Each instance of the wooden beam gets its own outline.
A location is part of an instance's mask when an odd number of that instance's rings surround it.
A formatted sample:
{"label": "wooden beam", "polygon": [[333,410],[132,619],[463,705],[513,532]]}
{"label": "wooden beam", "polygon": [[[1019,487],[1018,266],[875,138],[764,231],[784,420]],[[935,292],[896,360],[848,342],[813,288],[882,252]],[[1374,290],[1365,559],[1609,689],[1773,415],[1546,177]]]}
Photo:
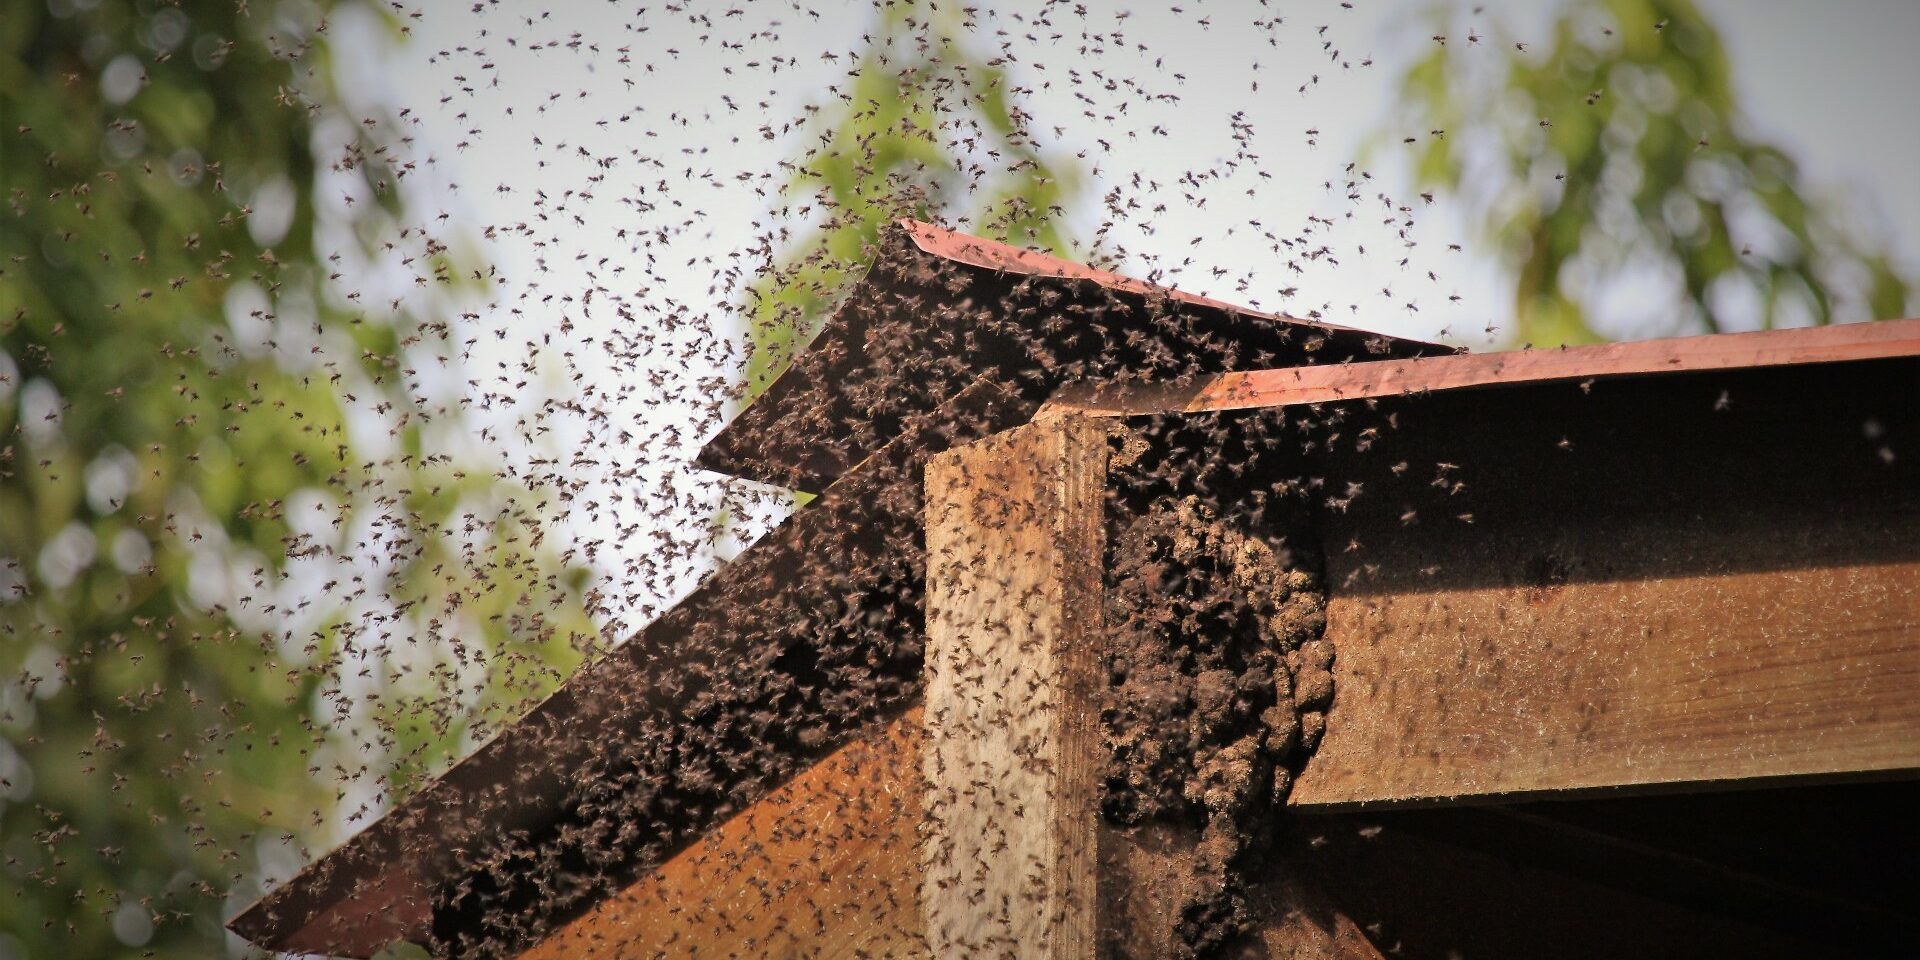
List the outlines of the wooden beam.
{"label": "wooden beam", "polygon": [[935,458],[927,468],[926,535],[928,554],[925,765],[929,820],[922,891],[929,941],[936,956],[1084,959],[1095,955],[1098,798],[1102,769],[1097,693],[1103,683],[1098,654],[1107,426],[1082,417],[1017,428]]}
{"label": "wooden beam", "polygon": [[1336,696],[1324,741],[1297,783],[1291,801],[1306,806],[1424,803],[1599,790],[1706,790],[1753,784],[1896,777],[1920,773],[1920,464],[1912,460],[1920,429],[1912,388],[1920,364],[1907,360],[1554,386],[1385,400],[1342,428],[1372,440],[1322,464],[1329,488],[1364,490],[1351,506],[1324,514]]}
{"label": "wooden beam", "polygon": [[[1920,563],[1905,562],[1565,583],[1520,584],[1334,597],[1329,605],[1329,635],[1338,653],[1334,669],[1337,694],[1324,741],[1296,785],[1291,802],[1303,806],[1391,803],[1627,787],[1677,788],[1765,779],[1862,776],[1920,769]],[[1658,530],[1617,530],[1633,546],[1647,547]],[[1529,561],[1522,557],[1503,561],[1518,569]]]}
{"label": "wooden beam", "polygon": [[921,881],[915,833],[921,819],[920,712],[916,707],[841,749],[737,815],[627,889],[607,899],[521,955],[521,960],[707,960],[732,957],[921,958],[932,956],[925,948],[918,901]]}

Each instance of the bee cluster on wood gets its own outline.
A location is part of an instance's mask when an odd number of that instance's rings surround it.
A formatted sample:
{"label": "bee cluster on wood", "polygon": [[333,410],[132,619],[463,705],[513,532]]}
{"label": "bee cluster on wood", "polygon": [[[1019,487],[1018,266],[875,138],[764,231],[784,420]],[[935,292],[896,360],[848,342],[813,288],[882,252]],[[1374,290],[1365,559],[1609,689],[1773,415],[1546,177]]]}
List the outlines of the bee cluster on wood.
{"label": "bee cluster on wood", "polygon": [[1261,418],[1188,422],[1157,418],[1144,429],[1116,434],[1105,597],[1108,685],[1102,713],[1111,754],[1101,805],[1106,821],[1123,829],[1154,821],[1198,829],[1172,940],[1184,958],[1214,957],[1247,931],[1250,920],[1245,890],[1262,876],[1280,812],[1296,774],[1320,741],[1334,693],[1318,550],[1303,531],[1304,501],[1282,487],[1223,489],[1220,474],[1169,461],[1168,451],[1213,431],[1234,434],[1230,449],[1273,463],[1284,427]]}

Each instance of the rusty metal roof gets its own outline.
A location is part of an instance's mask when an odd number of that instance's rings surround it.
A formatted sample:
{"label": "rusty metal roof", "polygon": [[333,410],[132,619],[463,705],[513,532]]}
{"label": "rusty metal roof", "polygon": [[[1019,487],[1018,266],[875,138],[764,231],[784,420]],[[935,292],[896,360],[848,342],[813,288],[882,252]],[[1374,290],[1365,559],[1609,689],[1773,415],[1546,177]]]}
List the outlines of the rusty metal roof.
{"label": "rusty metal roof", "polygon": [[1149,413],[1222,411],[1331,402],[1477,388],[1884,359],[1920,355],[1920,318],[1889,321],[1687,337],[1547,349],[1533,349],[1384,361],[1351,365],[1294,367],[1232,372],[1166,382],[1083,382],[1062,387],[1039,415],[1073,412],[1091,415],[1126,416]]}
{"label": "rusty metal roof", "polygon": [[874,262],[811,343],[759,398],[710,441],[695,463],[708,469],[810,491],[819,490],[894,435],[902,416],[933,409],[979,375],[1000,381],[1036,408],[1057,387],[1071,380],[1124,374],[1165,375],[1448,354],[1454,348],[1248,309],[912,220],[901,220],[881,237]]}

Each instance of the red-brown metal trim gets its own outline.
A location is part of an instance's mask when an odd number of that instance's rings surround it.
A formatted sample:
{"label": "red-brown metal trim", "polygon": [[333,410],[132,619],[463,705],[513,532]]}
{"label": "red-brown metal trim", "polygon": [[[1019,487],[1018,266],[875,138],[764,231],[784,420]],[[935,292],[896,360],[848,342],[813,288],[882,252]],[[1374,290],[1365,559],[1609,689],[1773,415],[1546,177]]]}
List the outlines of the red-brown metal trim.
{"label": "red-brown metal trim", "polygon": [[[1161,297],[1211,309],[1257,318],[1309,326],[1330,331],[1347,331],[1373,336],[1381,335],[1356,328],[1262,311],[1117,274],[1053,256],[950,230],[917,220],[902,218],[896,222],[922,252],[947,260],[1005,273],[1090,281],[1108,289],[1147,296]],[[1408,340],[1428,348],[1437,345]]]}
{"label": "red-brown metal trim", "polygon": [[817,492],[888,440],[899,416],[929,412],[976,375],[1017,389],[1033,411],[1066,379],[1124,374],[1140,353],[1180,359],[1186,369],[1198,371],[1413,357],[1455,352],[1455,348],[1253,310],[912,220],[890,223],[871,250],[872,263],[812,341],[757,399],[707,442],[694,464],[712,471]]}
{"label": "red-brown metal trim", "polygon": [[1072,412],[1103,417],[1172,412],[1206,412],[1272,407],[1418,394],[1438,391],[1687,372],[1702,372],[1920,356],[1920,318],[1903,320],[1664,339],[1551,349],[1538,349],[1223,373],[1180,383],[1075,383],[1059,390],[1036,416]]}

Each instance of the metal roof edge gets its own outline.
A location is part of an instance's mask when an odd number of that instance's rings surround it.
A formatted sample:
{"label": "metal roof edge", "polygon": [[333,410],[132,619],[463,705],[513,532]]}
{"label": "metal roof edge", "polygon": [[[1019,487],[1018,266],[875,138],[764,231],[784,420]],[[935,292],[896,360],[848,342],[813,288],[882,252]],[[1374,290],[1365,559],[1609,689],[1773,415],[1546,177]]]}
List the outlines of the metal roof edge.
{"label": "metal roof edge", "polygon": [[[766,390],[704,445],[694,462],[702,468],[764,482],[810,490],[819,490],[872,449],[853,449],[836,458],[820,452],[851,440],[825,433],[814,423],[806,430],[793,429],[800,420],[818,416],[817,403],[805,403],[807,385],[828,381],[866,380],[872,362],[854,355],[862,331],[848,316],[849,306],[875,295],[876,276],[904,272],[881,268],[899,264],[903,252],[975,270],[979,282],[1011,276],[1074,285],[1089,284],[1122,297],[1164,301],[1230,320],[1279,325],[1321,335],[1351,354],[1365,354],[1367,359],[1453,353],[1459,348],[1251,309],[911,219],[901,219],[888,226],[874,263],[832,317]],[[811,441],[806,452],[785,448],[777,439],[782,432],[806,433]],[[964,337],[955,337],[940,348],[958,357]],[[875,393],[899,395],[905,391],[868,383]],[[951,292],[956,301],[964,299],[968,291]]]}
{"label": "metal roof edge", "polygon": [[1085,381],[1061,387],[1035,417],[1069,412],[1103,416],[1252,409],[1513,385],[1842,362],[1920,356],[1920,318],[1814,327],[1706,335],[1555,348],[1545,348],[1226,373],[1161,382]]}

